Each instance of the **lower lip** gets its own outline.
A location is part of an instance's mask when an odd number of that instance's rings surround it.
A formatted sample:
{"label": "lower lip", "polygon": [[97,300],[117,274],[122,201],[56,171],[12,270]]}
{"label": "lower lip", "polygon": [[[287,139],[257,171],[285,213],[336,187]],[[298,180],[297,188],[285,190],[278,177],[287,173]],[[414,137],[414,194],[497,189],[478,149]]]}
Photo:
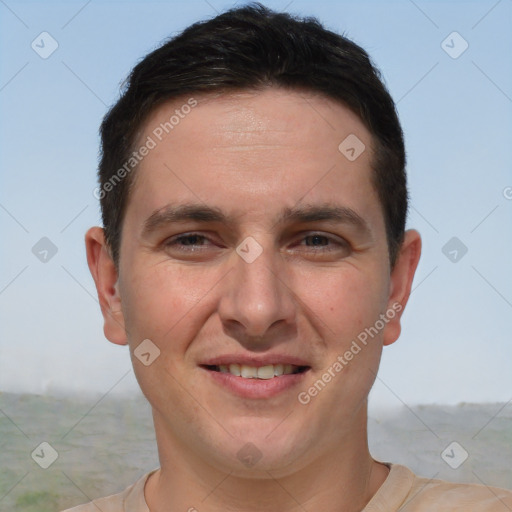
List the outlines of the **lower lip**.
{"label": "lower lip", "polygon": [[211,376],[211,378],[216,382],[226,388],[233,393],[243,398],[258,399],[269,398],[277,395],[296,386],[302,382],[309,370],[300,373],[283,375],[269,379],[249,379],[233,375],[229,373],[224,373],[202,368]]}

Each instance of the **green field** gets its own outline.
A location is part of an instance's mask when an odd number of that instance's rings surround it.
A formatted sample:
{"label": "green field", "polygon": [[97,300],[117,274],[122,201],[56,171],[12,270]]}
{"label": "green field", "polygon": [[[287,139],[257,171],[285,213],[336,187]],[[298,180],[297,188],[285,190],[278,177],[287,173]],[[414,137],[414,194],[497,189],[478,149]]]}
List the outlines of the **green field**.
{"label": "green field", "polygon": [[[158,465],[156,448],[149,406],[141,395],[133,399],[113,398],[56,397],[0,393],[0,512],[55,512],[99,496],[115,493],[132,483],[140,476]],[[375,457],[381,460],[405,464],[424,476],[512,488],[512,404],[463,404],[458,406],[429,405],[370,414],[369,423],[370,447]],[[458,469],[451,469],[439,455],[452,441],[457,441],[468,453],[468,458]],[[49,454],[37,446],[46,441],[56,451],[57,457],[47,469],[43,469],[34,459],[41,461]]]}

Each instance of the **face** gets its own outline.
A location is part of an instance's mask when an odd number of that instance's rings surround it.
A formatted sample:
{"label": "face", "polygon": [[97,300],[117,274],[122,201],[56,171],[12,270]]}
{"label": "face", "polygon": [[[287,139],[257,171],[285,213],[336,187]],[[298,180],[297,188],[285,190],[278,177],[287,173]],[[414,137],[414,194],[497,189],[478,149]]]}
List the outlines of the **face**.
{"label": "face", "polygon": [[[350,439],[364,425],[366,399],[375,378],[383,345],[394,341],[399,333],[399,317],[408,295],[417,257],[401,256],[391,273],[382,208],[371,181],[372,137],[358,117],[342,105],[320,96],[271,88],[265,91],[198,97],[196,106],[159,140],[155,133],[189,98],[160,106],[148,119],[136,147],[143,145],[150,137],[157,143],[139,163],[124,219],[118,276],[105,255],[97,267],[103,272],[105,332],[110,341],[130,344],[135,374],[152,407],[160,449],[181,450],[226,471],[244,472],[244,456],[261,457],[258,468],[285,473],[288,465],[302,466]],[[145,362],[133,354],[145,339]],[[351,144],[339,146],[350,135]]]}

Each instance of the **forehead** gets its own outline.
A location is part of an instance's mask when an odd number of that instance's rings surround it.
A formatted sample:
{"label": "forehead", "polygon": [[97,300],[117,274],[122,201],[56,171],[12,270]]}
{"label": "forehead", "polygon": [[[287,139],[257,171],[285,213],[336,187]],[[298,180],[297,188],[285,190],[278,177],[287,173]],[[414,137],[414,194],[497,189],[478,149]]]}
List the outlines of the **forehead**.
{"label": "forehead", "polygon": [[128,207],[142,215],[173,202],[203,202],[221,208],[230,207],[235,214],[267,214],[280,208],[292,208],[304,198],[309,204],[346,202],[341,206],[380,211],[379,203],[371,181],[372,137],[358,116],[339,102],[312,93],[271,88],[261,91],[249,91],[181,97],[158,107],[148,118],[134,148],[147,145],[152,147],[138,165]]}
{"label": "forehead", "polygon": [[[223,148],[235,151],[266,146],[270,150],[294,145],[297,151],[299,142],[303,151],[315,149],[326,150],[337,156],[338,138],[356,133],[367,142],[367,148],[371,145],[371,136],[358,116],[344,105],[322,95],[310,92],[280,88],[267,88],[262,90],[253,90],[185,96],[160,105],[150,115],[142,128],[139,143],[147,136],[152,136],[159,147],[172,145],[176,139],[188,136],[197,137],[194,142],[198,150],[207,147]],[[322,147],[312,148],[321,140],[325,141]]]}

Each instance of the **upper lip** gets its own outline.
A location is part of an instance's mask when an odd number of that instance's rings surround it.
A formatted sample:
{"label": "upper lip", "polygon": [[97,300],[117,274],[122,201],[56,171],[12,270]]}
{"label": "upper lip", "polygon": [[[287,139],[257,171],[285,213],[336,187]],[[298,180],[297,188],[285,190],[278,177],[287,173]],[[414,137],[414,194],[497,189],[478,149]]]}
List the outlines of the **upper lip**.
{"label": "upper lip", "polygon": [[243,354],[226,354],[207,359],[201,362],[200,365],[205,366],[213,366],[237,364],[255,367],[259,367],[268,365],[289,364],[296,366],[303,366],[310,367],[311,365],[302,358],[294,356],[282,354],[270,354],[258,356]]}

